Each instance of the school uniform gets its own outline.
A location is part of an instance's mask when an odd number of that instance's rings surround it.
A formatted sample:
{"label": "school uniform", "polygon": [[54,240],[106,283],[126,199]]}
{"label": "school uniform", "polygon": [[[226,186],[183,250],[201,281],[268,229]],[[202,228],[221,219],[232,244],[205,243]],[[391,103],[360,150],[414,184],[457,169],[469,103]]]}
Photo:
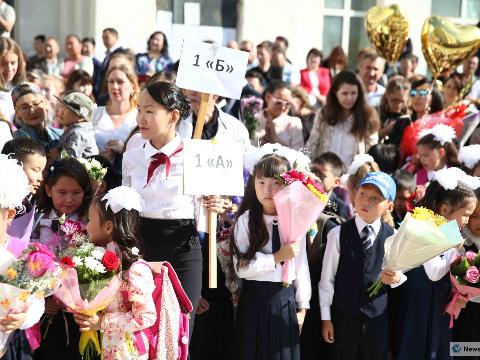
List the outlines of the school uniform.
{"label": "school uniform", "polygon": [[[480,303],[478,302],[480,298],[478,298],[474,301],[469,301],[464,309],[461,310],[458,318],[454,321],[454,325],[452,331],[452,341],[457,342],[476,342],[480,341]],[[465,252],[470,251],[477,253],[480,251],[480,238],[475,237],[471,232],[464,228],[461,233],[465,238],[464,246]],[[480,360],[480,356],[472,356],[467,359]],[[456,358],[461,359],[461,357],[457,357]]]}
{"label": "school uniform", "polygon": [[450,350],[451,332],[449,328],[450,317],[444,313],[444,309],[447,304],[451,290],[451,285],[449,276],[450,264],[453,256],[457,253],[455,249],[451,249],[444,253],[426,262],[421,266],[413,269],[405,273],[408,279],[403,285],[391,290],[390,294],[392,302],[389,304],[391,317],[391,351],[393,358],[399,360],[422,359],[433,359],[437,360],[450,359]]}
{"label": "school uniform", "polygon": [[[197,204],[194,197],[183,194],[183,144],[180,137],[176,136],[173,140],[160,149],[155,149],[148,141],[142,146],[126,151],[123,158],[123,184],[132,187],[140,193],[144,201],[144,208],[141,214],[141,228],[142,248],[145,260],[150,261],[168,261],[173,266],[186,293],[195,309],[200,298],[202,281],[202,254],[196,228],[195,216]],[[190,321],[190,336],[193,330],[194,316],[192,311]]]}
{"label": "school uniform", "polygon": [[[277,218],[273,216],[263,215],[266,227],[270,238],[263,248],[256,252],[254,257],[246,266],[238,267],[237,258],[233,257],[233,264],[238,276],[243,279],[234,332],[234,359],[249,360],[253,359],[260,360],[300,360],[299,333],[298,323],[296,309],[308,309],[311,295],[310,279],[306,249],[306,237],[299,240],[300,251],[292,263],[290,274],[288,281],[291,285],[287,287],[283,285],[282,274],[283,266],[275,263],[273,255],[281,247],[282,237],[278,230]],[[248,225],[249,219],[249,210],[239,217],[234,230],[234,239],[240,252],[245,253],[250,246]]]}
{"label": "school uniform", "polygon": [[332,320],[334,329],[334,342],[331,348],[330,359],[339,360],[343,359],[347,360],[354,359],[383,360],[387,359],[388,345],[387,329],[388,325],[386,312],[387,300],[386,288],[382,287],[378,295],[372,299],[367,293],[367,289],[377,280],[380,274],[384,255],[384,241],[394,233],[393,229],[379,219],[368,225],[359,215],[330,231],[327,236],[327,242],[319,287],[320,308],[322,320]]}

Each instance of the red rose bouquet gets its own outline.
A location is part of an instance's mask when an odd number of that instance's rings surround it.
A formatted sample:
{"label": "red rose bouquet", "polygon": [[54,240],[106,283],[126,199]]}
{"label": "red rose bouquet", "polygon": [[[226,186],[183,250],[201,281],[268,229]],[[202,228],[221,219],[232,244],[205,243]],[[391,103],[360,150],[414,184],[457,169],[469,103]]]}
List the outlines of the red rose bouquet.
{"label": "red rose bouquet", "polygon": [[[121,269],[121,260],[120,251],[117,246],[111,243],[105,248],[96,246],[91,243],[82,243],[84,244],[70,250],[69,255],[64,256],[59,262],[64,265],[65,271],[65,276],[55,296],[66,306],[69,311],[91,316],[107,307],[117,294],[121,281],[120,277]],[[100,346],[97,331],[88,331],[81,334],[79,349],[82,356],[86,359],[92,358],[95,354],[100,354]]]}
{"label": "red rose bouquet", "polygon": [[451,317],[450,327],[453,327],[453,320],[458,318],[461,308],[457,303],[457,299],[461,298],[469,300],[480,296],[480,252],[477,254],[469,250],[466,254],[453,260],[450,269],[450,277],[452,285],[452,299],[447,306],[445,310]]}

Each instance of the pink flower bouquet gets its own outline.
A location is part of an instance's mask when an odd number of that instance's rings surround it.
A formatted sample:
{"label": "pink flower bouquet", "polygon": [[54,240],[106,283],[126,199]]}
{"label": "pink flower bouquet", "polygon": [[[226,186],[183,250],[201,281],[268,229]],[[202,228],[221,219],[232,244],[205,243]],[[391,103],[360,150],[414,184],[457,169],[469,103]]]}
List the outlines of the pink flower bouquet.
{"label": "pink flower bouquet", "polygon": [[466,254],[453,260],[451,266],[450,277],[452,285],[452,299],[446,307],[444,311],[451,316],[450,328],[453,326],[453,320],[458,318],[461,308],[457,303],[458,298],[469,300],[480,296],[480,252],[477,254],[468,250]]}
{"label": "pink flower bouquet", "polygon": [[[85,243],[76,248],[71,249],[70,256],[66,256],[60,260],[65,268],[65,274],[60,287],[54,295],[66,306],[69,311],[91,316],[106,308],[117,295],[121,282],[121,253],[117,246],[111,243],[106,248],[98,247],[91,243]],[[96,331],[89,331],[81,333],[79,348],[80,353],[84,359],[88,359],[100,353],[100,346],[98,336]]]}
{"label": "pink flower bouquet", "polygon": [[[278,222],[279,230],[285,243],[293,243],[301,239],[316,222],[318,217],[328,203],[328,196],[316,180],[313,174],[302,172],[294,168],[281,176],[286,186],[275,195],[274,200],[278,216]],[[284,264],[282,279],[284,285],[288,285],[294,277],[290,270],[292,259]]]}

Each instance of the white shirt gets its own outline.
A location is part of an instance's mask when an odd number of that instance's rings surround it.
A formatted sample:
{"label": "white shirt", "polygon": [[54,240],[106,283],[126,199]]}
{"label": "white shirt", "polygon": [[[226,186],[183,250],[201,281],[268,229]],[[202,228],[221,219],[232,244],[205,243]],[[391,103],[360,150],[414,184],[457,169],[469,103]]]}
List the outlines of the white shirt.
{"label": "white shirt", "polygon": [[15,110],[11,96],[11,90],[7,91],[0,91],[0,111],[6,119],[12,123],[15,116]]}
{"label": "white shirt", "polygon": [[[40,226],[39,239],[34,239],[50,248],[54,246],[57,242],[52,236],[55,234],[52,228],[52,220],[58,220],[59,217],[54,210],[52,210],[39,219],[38,224],[39,228]],[[67,218],[74,221],[80,221],[78,214],[74,213]]]}
{"label": "white shirt", "polygon": [[92,123],[94,124],[95,132],[95,137],[99,150],[104,151],[109,140],[118,140],[125,142],[133,129],[135,128],[136,124],[137,109],[132,109],[126,116],[122,124],[116,129],[107,111],[105,106],[94,108],[92,119]]}
{"label": "white shirt", "polygon": [[437,281],[441,279],[450,271],[450,267],[452,259],[458,254],[457,248],[453,248],[448,250],[442,254],[433,258],[429,260],[423,264],[424,269],[428,277],[432,281]]}
{"label": "white shirt", "polygon": [[[331,313],[330,308],[333,302],[335,281],[340,255],[340,232],[341,226],[337,226],[330,231],[327,235],[327,243],[322,268],[321,279],[318,286],[321,315],[322,320],[331,320]],[[355,218],[355,224],[360,235],[362,231],[369,224],[357,215]],[[373,231],[372,240],[374,242],[380,230],[381,224],[380,218],[371,224]],[[396,284],[391,285],[392,288],[400,285],[406,280],[406,276],[402,274],[400,282]]]}
{"label": "white shirt", "polygon": [[374,107],[378,107],[380,106],[380,102],[382,97],[385,92],[385,88],[379,84],[377,82],[376,90],[373,92],[367,94],[367,101],[370,106]]}
{"label": "white shirt", "polygon": [[[257,252],[247,266],[237,269],[237,259],[233,256],[233,264],[238,276],[246,280],[257,281],[282,282],[282,272],[283,266],[280,264],[275,264],[274,257],[272,253],[272,233],[273,221],[278,219],[276,216],[263,215],[269,236],[269,240],[261,250]],[[300,250],[291,268],[289,282],[294,284],[296,291],[295,293],[297,308],[302,309],[308,309],[311,296],[311,287],[307,256],[306,251],[306,236],[299,239]],[[245,253],[249,247],[249,234],[248,225],[249,211],[246,212],[240,216],[235,226],[234,233],[235,242],[240,252]],[[282,235],[279,231],[281,243],[283,243]]]}
{"label": "white shirt", "polygon": [[308,72],[309,77],[312,89],[310,93],[316,96],[320,95],[319,88],[319,82],[318,71],[316,70],[312,70]]}
{"label": "white shirt", "polygon": [[[149,141],[142,146],[130,149],[124,153],[122,165],[122,170],[123,184],[127,186],[131,186],[139,192],[145,203],[144,210],[141,214],[142,217],[157,219],[193,219],[195,212],[194,196],[183,195],[183,151],[171,156],[181,144],[181,138],[177,135],[175,138],[159,150],[155,149]],[[153,156],[158,153],[163,153],[170,156],[171,165],[168,179],[166,176],[166,164],[158,166],[154,172],[152,177],[147,185],[147,178],[148,168]]]}
{"label": "white shirt", "polygon": [[2,121],[0,121],[0,152],[3,148],[6,142],[13,139],[11,131],[9,126],[6,122]]}
{"label": "white shirt", "polygon": [[351,132],[353,124],[353,115],[350,115],[345,121],[337,123],[332,129],[331,138],[329,144],[328,151],[332,152],[338,155],[345,165],[351,164],[355,155],[357,154],[357,143],[358,141],[355,137]]}
{"label": "white shirt", "polygon": [[[14,24],[16,19],[16,14],[14,8],[8,4],[4,1],[0,4],[0,16],[4,18],[7,22],[12,23]],[[10,36],[10,32],[4,31],[0,33],[0,36],[9,38]]]}
{"label": "white shirt", "polygon": [[[287,114],[283,114],[273,120],[275,131],[278,137],[284,145],[295,150],[299,150],[305,146],[302,128],[303,128],[301,120],[297,117],[292,117]],[[255,138],[253,141],[253,145],[257,145],[258,141],[266,134],[265,128],[268,121],[263,111],[262,111],[254,116],[259,124],[258,129],[255,133]]]}

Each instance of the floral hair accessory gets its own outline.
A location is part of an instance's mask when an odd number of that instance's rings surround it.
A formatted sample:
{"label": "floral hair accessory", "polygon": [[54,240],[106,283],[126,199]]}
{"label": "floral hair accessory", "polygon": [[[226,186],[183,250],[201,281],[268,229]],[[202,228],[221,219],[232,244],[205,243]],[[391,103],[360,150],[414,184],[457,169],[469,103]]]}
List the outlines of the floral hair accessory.
{"label": "floral hair accessory", "polygon": [[467,168],[472,169],[474,168],[476,164],[480,161],[480,144],[474,144],[476,145],[465,146],[460,148],[458,155],[458,160],[466,166]]}
{"label": "floral hair accessory", "polygon": [[139,254],[139,249],[136,247],[134,247],[131,249],[131,253],[136,256],[140,255]]}
{"label": "floral hair accessory", "polygon": [[448,142],[452,142],[456,138],[456,134],[454,128],[450,126],[443,124],[439,124],[429,129],[423,129],[419,134],[418,139],[420,139],[427,135],[431,134],[436,141],[440,142],[442,146]]}
{"label": "floral hair accessory", "polygon": [[16,159],[11,159],[6,155],[0,154],[0,168],[3,174],[0,178],[0,208],[15,208],[21,206],[23,200],[31,191],[28,179],[22,167],[18,163]]}
{"label": "floral hair accessory", "polygon": [[475,190],[480,187],[480,179],[475,177],[470,176],[460,169],[455,167],[444,169],[434,172],[432,180],[436,181],[446,190],[451,190],[455,189],[458,185],[459,181],[465,184],[473,190]]}
{"label": "floral hair accessory", "polygon": [[368,162],[375,162],[374,158],[371,155],[367,154],[356,154],[354,158],[348,169],[347,173],[348,175],[352,175],[356,173],[361,166]]}
{"label": "floral hair accessory", "polygon": [[253,171],[255,166],[265,155],[274,154],[286,158],[292,168],[307,169],[310,162],[310,158],[302,152],[291,149],[286,147],[279,144],[273,144],[267,143],[260,147],[256,147],[252,146],[248,149],[244,155],[244,167],[248,169],[249,173],[253,175]]}
{"label": "floral hair accessory", "polygon": [[140,212],[143,210],[144,204],[143,200],[138,192],[132,188],[123,185],[110,190],[101,200],[106,202],[106,208],[110,207],[113,212],[117,213],[123,209],[130,210],[134,209]]}

